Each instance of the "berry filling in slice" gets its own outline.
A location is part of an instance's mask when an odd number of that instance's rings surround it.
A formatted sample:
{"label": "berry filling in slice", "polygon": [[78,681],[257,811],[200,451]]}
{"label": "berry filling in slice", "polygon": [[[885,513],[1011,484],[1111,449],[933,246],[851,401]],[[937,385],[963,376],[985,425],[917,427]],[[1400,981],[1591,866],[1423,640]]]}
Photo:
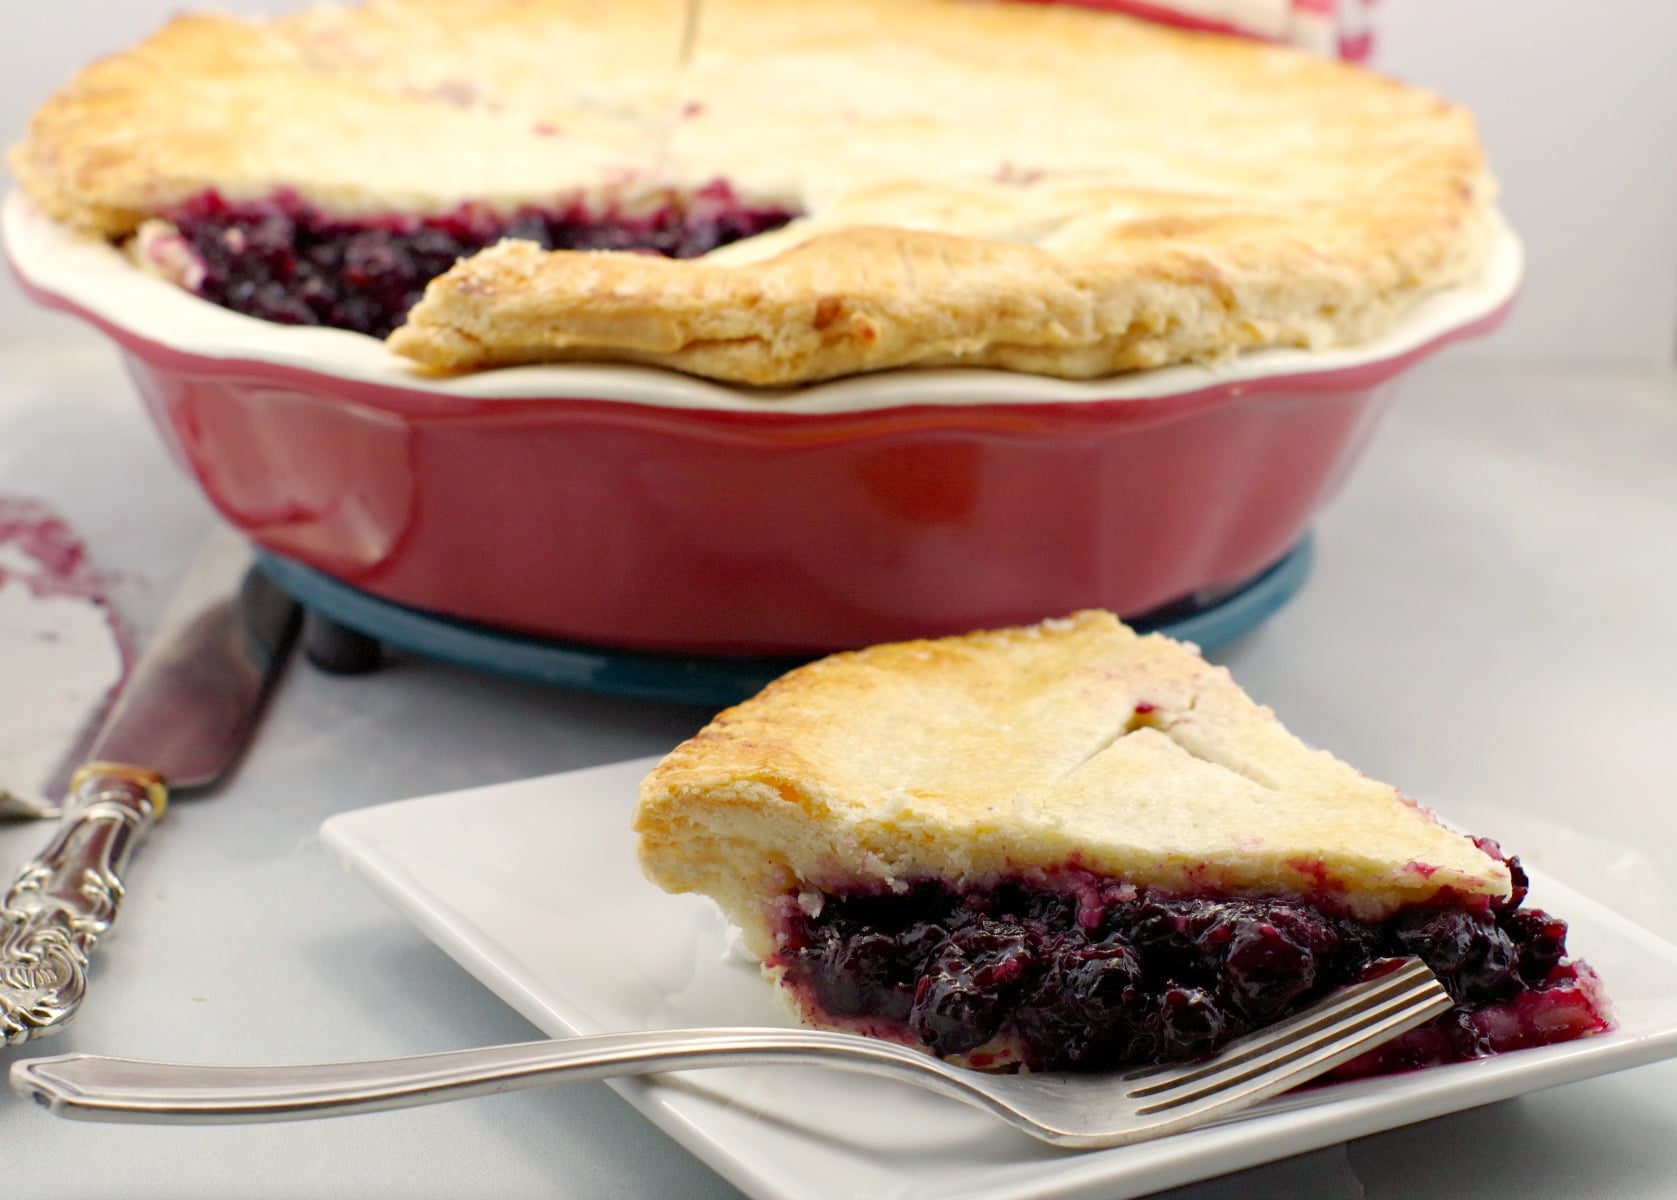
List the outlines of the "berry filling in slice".
{"label": "berry filling in slice", "polygon": [[904,891],[789,897],[781,906],[773,964],[809,1021],[924,1046],[938,1055],[985,1067],[1018,1064],[1034,1070],[1100,1070],[1193,1059],[1308,1005],[1337,988],[1379,973],[1390,960],[1417,955],[1438,975],[1457,1006],[1424,1026],[1337,1069],[1342,1077],[1472,1059],[1597,1033],[1609,1025],[1594,974],[1566,957],[1566,924],[1512,900],[1497,907],[1410,909],[1381,921],[1361,920],[1294,898],[1171,896],[1071,871],[961,892],[931,881]]}

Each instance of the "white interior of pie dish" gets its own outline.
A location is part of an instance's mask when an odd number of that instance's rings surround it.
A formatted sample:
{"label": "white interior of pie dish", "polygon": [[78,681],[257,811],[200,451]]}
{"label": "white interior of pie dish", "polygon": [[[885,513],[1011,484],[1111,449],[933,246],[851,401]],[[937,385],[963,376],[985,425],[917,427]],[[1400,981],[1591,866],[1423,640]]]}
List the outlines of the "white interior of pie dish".
{"label": "white interior of pie dish", "polygon": [[1498,313],[1510,302],[1519,284],[1524,258],[1518,238],[1500,218],[1486,270],[1476,282],[1428,297],[1388,334],[1361,346],[1320,350],[1276,349],[1247,354],[1226,364],[1173,366],[1094,381],[1071,381],[985,369],[898,370],[792,389],[740,389],[660,369],[618,364],[527,366],[445,377],[429,376],[370,336],[334,329],[279,325],[223,309],[137,268],[113,245],[74,233],[40,213],[21,192],[8,194],[0,226],[12,265],[27,285],[48,299],[127,335],[184,354],[218,360],[248,360],[378,385],[478,399],[587,398],[706,410],[813,414],[863,411],[912,405],[1059,403],[1165,397],[1238,383],[1353,370],[1414,354]]}

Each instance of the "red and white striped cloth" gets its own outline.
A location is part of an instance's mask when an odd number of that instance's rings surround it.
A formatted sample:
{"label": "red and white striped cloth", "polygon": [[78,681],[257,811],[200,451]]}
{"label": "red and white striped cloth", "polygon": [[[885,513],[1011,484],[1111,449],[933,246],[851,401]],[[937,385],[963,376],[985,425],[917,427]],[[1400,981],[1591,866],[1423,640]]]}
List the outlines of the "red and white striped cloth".
{"label": "red and white striped cloth", "polygon": [[1175,25],[1291,43],[1319,53],[1361,62],[1369,57],[1372,47],[1372,24],[1370,12],[1376,0],[1035,0],[1035,2],[1066,3],[1109,9]]}

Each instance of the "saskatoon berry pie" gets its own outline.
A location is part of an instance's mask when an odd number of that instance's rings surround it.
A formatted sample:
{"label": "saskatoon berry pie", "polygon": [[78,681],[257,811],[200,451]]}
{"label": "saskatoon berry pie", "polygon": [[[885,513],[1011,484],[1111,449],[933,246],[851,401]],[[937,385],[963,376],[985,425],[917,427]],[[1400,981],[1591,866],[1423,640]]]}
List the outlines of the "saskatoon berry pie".
{"label": "saskatoon berry pie", "polygon": [[791,385],[884,368],[965,364],[1080,379],[1273,347],[1353,345],[1387,331],[1422,298],[1476,278],[1496,229],[1492,183],[1469,115],[1431,94],[1289,48],[1166,28],[1091,7],[985,0],[707,0],[689,32],[686,0],[372,0],[261,20],[184,15],[141,44],[90,66],[38,109],[9,164],[36,206],[64,224],[125,246],[138,263],[213,302],[268,321],[335,326],[380,337],[416,363],[443,370],[576,360],[644,362],[744,385]]}
{"label": "saskatoon berry pie", "polygon": [[1524,905],[1525,874],[1491,842],[1454,833],[1403,794],[1302,743],[1189,645],[1135,633],[1105,612],[1086,612],[1038,625],[843,653],[794,670],[678,747],[644,780],[635,819],[644,870],[662,888],[711,896],[797,1012],[811,1023],[897,1040],[976,1067],[1091,1070],[1196,1057],[1409,954],[1425,959],[1457,1002],[1454,1010],[1339,1069],[1342,1076],[1458,1061],[1595,1034],[1611,1024],[1597,976],[1567,954],[1565,922]]}

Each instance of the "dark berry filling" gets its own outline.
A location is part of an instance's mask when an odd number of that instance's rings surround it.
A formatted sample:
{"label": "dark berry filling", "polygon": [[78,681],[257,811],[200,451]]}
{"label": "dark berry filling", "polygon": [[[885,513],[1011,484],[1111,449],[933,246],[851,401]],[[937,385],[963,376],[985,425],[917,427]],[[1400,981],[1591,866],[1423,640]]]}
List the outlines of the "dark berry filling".
{"label": "dark berry filling", "polygon": [[1565,922],[1518,906],[1524,887],[1500,909],[1426,908],[1372,924],[1291,899],[1164,895],[1069,870],[1056,877],[957,893],[932,881],[895,893],[826,895],[819,906],[787,902],[781,915],[779,965],[802,1000],[832,1023],[918,1042],[942,1057],[978,1054],[974,1065],[984,1065],[992,1042],[1034,1070],[1094,1070],[1195,1058],[1373,972],[1391,958],[1417,954],[1434,970],[1457,1003],[1454,1010],[1340,1069],[1347,1076],[1476,1058],[1514,1048],[1567,1040],[1609,1027],[1591,973],[1566,958]]}
{"label": "dark berry filling", "polygon": [[651,207],[596,209],[578,202],[550,208],[527,208],[507,216],[469,205],[443,215],[419,218],[394,215],[352,220],[331,218],[290,194],[256,202],[229,202],[214,192],[198,196],[167,215],[197,260],[196,291],[208,300],[241,313],[285,324],[332,326],[383,337],[400,324],[429,281],[465,257],[508,237],[533,241],[548,249],[639,251],[677,258],[693,258],[732,242],[778,228],[797,215],[786,208],[745,203],[720,180],[694,192],[674,195]]}

